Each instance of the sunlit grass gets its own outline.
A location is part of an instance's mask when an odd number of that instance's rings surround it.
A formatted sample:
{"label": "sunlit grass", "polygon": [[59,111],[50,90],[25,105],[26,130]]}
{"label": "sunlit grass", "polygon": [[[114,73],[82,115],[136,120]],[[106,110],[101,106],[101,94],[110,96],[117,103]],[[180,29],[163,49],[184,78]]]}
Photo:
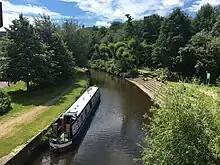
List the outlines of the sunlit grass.
{"label": "sunlit grass", "polygon": [[[40,132],[49,124],[61,113],[67,109],[75,100],[80,93],[85,87],[87,83],[87,77],[85,73],[78,73],[77,75],[72,82],[71,85],[64,85],[60,87],[58,91],[61,91],[70,88],[70,90],[58,100],[55,104],[48,107],[45,111],[41,113],[36,117],[34,121],[32,121],[29,123],[25,123],[21,125],[18,125],[16,130],[13,135],[10,136],[5,138],[0,138],[0,157],[10,153],[13,149],[22,144],[26,143],[30,138],[34,136],[38,133]],[[52,92],[46,97],[46,100],[50,98],[51,97],[55,97],[57,93],[58,92],[54,92],[50,91]]]}
{"label": "sunlit grass", "polygon": [[[68,81],[58,86],[54,86],[49,88],[46,88],[34,91],[28,92],[27,93],[25,83],[20,81],[19,83],[13,84],[9,87],[6,87],[2,88],[2,90],[9,94],[11,98],[12,102],[11,106],[12,108],[9,112],[1,116],[0,115],[0,120],[6,117],[14,116],[15,115],[19,115],[19,113],[23,111],[27,111],[34,107],[41,105],[47,102],[53,98],[54,96],[58,95],[62,92],[69,86],[71,86],[72,81]],[[80,72],[79,71],[77,76],[82,72]]]}

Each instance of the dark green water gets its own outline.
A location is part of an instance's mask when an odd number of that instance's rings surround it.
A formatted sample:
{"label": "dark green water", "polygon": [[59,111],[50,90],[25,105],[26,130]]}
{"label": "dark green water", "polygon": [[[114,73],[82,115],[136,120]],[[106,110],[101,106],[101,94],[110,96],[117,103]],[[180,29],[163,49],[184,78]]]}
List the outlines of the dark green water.
{"label": "dark green water", "polygon": [[140,158],[140,148],[137,144],[142,142],[143,135],[142,126],[142,122],[147,123],[146,119],[142,118],[144,114],[149,112],[149,108],[151,104],[149,97],[136,87],[123,79],[101,72],[92,71],[92,82],[101,88],[101,102],[96,112],[89,128],[82,142],[77,151],[72,151],[56,156],[50,154],[49,151],[45,151],[39,154],[38,158],[33,163],[33,165],[104,165],[125,165],[142,164],[139,162],[134,162],[134,158]]}

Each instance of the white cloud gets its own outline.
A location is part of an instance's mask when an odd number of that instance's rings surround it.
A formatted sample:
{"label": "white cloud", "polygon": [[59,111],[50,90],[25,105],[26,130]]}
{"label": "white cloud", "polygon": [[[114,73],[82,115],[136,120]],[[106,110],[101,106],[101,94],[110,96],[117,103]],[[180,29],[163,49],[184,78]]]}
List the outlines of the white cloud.
{"label": "white cloud", "polygon": [[71,2],[75,2],[80,9],[91,13],[96,15],[100,20],[111,21],[115,19],[119,19],[124,20],[125,18],[125,14],[130,14],[135,18],[139,18],[148,13],[156,13],[164,15],[171,11],[172,8],[177,7],[182,7],[184,4],[184,0],[62,0],[60,1]]}
{"label": "white cloud", "polygon": [[[19,14],[23,13],[26,17],[28,17],[30,21],[33,21],[33,16],[37,16],[44,13],[47,15],[48,15],[53,19],[58,19],[66,17],[61,15],[61,14],[51,11],[45,7],[39,6],[35,6],[28,4],[30,5],[15,5],[11,3],[8,1],[3,1],[3,21],[4,27],[8,27],[11,22],[16,18],[18,18]],[[0,31],[4,31],[4,28],[0,28]]]}
{"label": "white cloud", "polygon": [[192,6],[187,9],[192,12],[197,12],[200,8],[201,6],[208,3],[214,6],[219,5],[220,5],[220,0],[198,0],[194,2]]}
{"label": "white cloud", "polygon": [[108,27],[112,24],[111,23],[103,21],[96,21],[96,24],[94,25],[99,26],[103,26]]}
{"label": "white cloud", "polygon": [[184,2],[180,0],[164,0],[163,3],[164,6],[179,6],[179,7],[184,5]]}

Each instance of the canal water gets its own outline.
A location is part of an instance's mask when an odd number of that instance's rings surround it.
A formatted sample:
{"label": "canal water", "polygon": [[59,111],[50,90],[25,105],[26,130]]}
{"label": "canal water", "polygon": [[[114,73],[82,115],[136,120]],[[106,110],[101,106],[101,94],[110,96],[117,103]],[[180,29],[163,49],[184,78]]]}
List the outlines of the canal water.
{"label": "canal water", "polygon": [[101,102],[91,122],[91,124],[82,142],[77,150],[57,155],[50,154],[49,151],[40,152],[38,157],[32,165],[126,165],[141,164],[141,163],[133,160],[140,157],[140,152],[141,150],[138,144],[142,144],[142,140],[144,135],[142,128],[144,123],[148,124],[148,121],[142,116],[146,113],[149,113],[149,109],[152,104],[149,97],[138,88],[130,83],[120,78],[102,72],[92,71],[92,83],[100,87],[101,91]]}

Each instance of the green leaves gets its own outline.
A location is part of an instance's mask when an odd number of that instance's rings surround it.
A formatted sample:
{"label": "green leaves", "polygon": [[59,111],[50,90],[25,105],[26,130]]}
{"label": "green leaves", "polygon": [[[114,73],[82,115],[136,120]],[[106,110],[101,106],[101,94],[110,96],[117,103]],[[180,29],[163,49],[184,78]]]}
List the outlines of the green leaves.
{"label": "green leaves", "polygon": [[205,33],[207,32],[202,31],[193,36],[187,45],[183,48],[181,48],[179,52],[182,60],[180,63],[181,65],[187,69],[182,71],[182,74],[190,76],[189,73],[192,75],[196,72],[197,76],[200,76],[202,83],[205,79],[206,73],[206,71],[208,71],[212,74],[211,78],[211,82],[214,83],[216,79],[219,75],[219,66],[220,62],[219,60],[220,48],[219,50],[220,42],[220,38],[216,37],[214,37],[210,34]]}
{"label": "green leaves", "polygon": [[156,58],[156,59],[160,59],[164,66],[164,67],[168,67],[169,69],[173,71],[177,71],[177,65],[175,61],[178,54],[179,48],[185,45],[191,36],[191,25],[190,18],[183,12],[179,9],[175,9],[167,18],[165,18],[161,28],[160,34],[155,46],[154,53],[153,53]]}
{"label": "green leaves", "polygon": [[11,101],[10,97],[8,96],[10,95],[8,95],[1,90],[0,91],[0,115],[1,115],[6,112],[10,109]]}
{"label": "green leaves", "polygon": [[35,23],[34,27],[23,15],[19,15],[19,19],[15,19],[12,24],[7,31],[6,39],[2,40],[3,45],[2,48],[2,53],[4,58],[7,59],[4,66],[0,67],[3,74],[4,78],[13,83],[21,80],[25,82],[29,91],[30,87],[30,82],[32,86],[46,86],[57,83],[65,78],[65,79],[72,75],[72,71],[75,63],[72,54],[68,49],[61,36],[57,33],[57,29],[48,16],[43,15],[41,19],[35,19]]}
{"label": "green leaves", "polygon": [[216,115],[218,103],[214,101],[206,100],[206,98],[200,93],[196,95],[196,98],[191,97],[191,92],[187,90],[186,91],[184,86],[172,88],[164,92],[161,92],[167,97],[164,97],[164,103],[161,108],[157,109],[152,109],[154,114],[152,120],[149,132],[150,132],[150,137],[145,138],[148,147],[143,150],[143,158],[144,164],[170,164],[168,165],[177,164],[216,164],[217,158],[220,154],[219,150],[220,146],[218,141],[220,134],[219,126],[216,126],[219,124],[219,120],[216,120]]}
{"label": "green leaves", "polygon": [[142,32],[140,37],[143,37],[143,41],[144,39],[147,43],[151,44],[155,43],[159,35],[161,26],[163,19],[164,18],[156,14],[152,14],[154,15],[144,17],[142,24]]}
{"label": "green leaves", "polygon": [[195,26],[196,30],[196,32],[200,32],[200,31],[204,30],[208,32],[211,31],[212,28],[216,20],[214,6],[213,8],[210,4],[207,4],[203,5],[197,13],[195,18],[193,22]]}

